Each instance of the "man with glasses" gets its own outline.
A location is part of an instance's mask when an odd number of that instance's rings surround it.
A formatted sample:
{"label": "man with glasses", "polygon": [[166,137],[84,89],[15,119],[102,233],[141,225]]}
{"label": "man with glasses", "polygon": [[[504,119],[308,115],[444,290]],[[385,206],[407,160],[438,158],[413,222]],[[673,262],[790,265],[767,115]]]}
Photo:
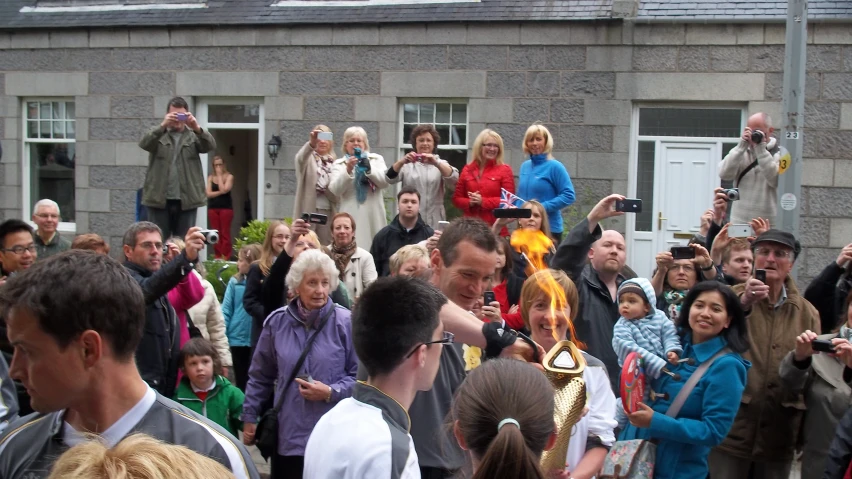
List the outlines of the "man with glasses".
{"label": "man with glasses", "polygon": [[745,282],[734,287],[746,315],[751,347],[743,356],[753,364],[748,372],[748,379],[741,406],[734,423],[723,443],[712,451],[709,460],[711,477],[727,478],[748,477],[755,479],[788,479],[805,406],[802,396],[783,387],[779,375],[780,364],[787,353],[795,348],[797,336],[806,330],[819,331],[820,321],[818,312],[799,292],[795,282],[789,274],[802,247],[793,235],[785,231],[770,229],[757,237],[752,244],[755,271],[765,271],[765,282],[758,279],[754,275]]}
{"label": "man with glasses", "polygon": [[38,259],[41,260],[58,253],[70,249],[71,243],[68,239],[63,238],[57,230],[61,218],[58,204],[52,200],[48,199],[41,199],[34,205],[32,219],[36,223],[37,227],[34,236],[36,247],[38,251]]}
{"label": "man with glasses", "polygon": [[143,337],[136,351],[136,363],[142,378],[156,391],[168,398],[173,397],[176,387],[180,346],[180,323],[166,295],[169,291],[188,279],[198,259],[198,253],[205,247],[204,238],[198,227],[190,228],[185,237],[186,248],[180,252],[171,244],[164,263],[162,232],[157,225],[148,221],[133,223],[125,233],[123,239],[124,265],[142,288],[146,305],[146,319]]}
{"label": "man with glasses", "polygon": [[[352,336],[355,349],[368,378],[356,384],[351,397],[343,400],[321,418],[315,427],[306,446],[304,477],[352,479],[388,477],[420,477],[418,457],[410,430],[414,415],[409,420],[409,410],[416,395],[431,389],[438,373],[443,351],[453,343],[453,334],[444,330],[438,314],[448,299],[434,286],[415,278],[396,276],[377,280],[362,294],[352,316]],[[443,427],[442,417],[435,427]]]}

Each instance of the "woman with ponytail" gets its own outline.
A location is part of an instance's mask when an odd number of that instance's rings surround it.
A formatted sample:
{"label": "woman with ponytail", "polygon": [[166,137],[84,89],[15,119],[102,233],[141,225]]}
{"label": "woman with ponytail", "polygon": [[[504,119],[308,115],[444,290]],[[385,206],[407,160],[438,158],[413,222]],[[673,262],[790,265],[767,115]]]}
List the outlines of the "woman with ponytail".
{"label": "woman with ponytail", "polygon": [[553,388],[541,372],[528,363],[509,359],[494,359],[473,370],[459,389],[453,404],[452,414],[454,434],[461,448],[470,452],[475,479],[502,477],[516,479],[537,479],[547,477],[539,466],[542,452],[553,447],[556,439],[555,423],[553,418],[554,404]]}

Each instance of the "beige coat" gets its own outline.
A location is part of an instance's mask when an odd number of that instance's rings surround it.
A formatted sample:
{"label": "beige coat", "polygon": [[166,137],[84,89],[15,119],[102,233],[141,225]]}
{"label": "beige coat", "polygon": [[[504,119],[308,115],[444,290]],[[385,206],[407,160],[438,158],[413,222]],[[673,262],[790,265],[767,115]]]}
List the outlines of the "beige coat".
{"label": "beige coat", "polygon": [[336,212],[337,198],[326,188],[325,196],[331,207],[327,210],[320,211],[317,207],[317,193],[315,187],[317,180],[317,167],[312,155],[313,151],[309,141],[296,153],[294,160],[297,180],[294,205],[293,220],[300,218],[302,214],[315,212],[329,215],[329,224],[323,225],[316,225],[316,231],[320,240],[324,244],[331,243],[330,222],[331,218]]}
{"label": "beige coat", "polygon": [[188,310],[188,312],[193,323],[200,331],[203,337],[213,343],[220,357],[223,366],[228,367],[232,366],[232,359],[226,334],[226,328],[221,306],[211,282],[201,277],[199,273],[193,271],[198,277],[204,288],[204,295],[202,300]]}
{"label": "beige coat", "polygon": [[[378,278],[376,267],[372,255],[366,250],[359,246],[353,254],[344,272],[344,281],[350,297],[353,301],[360,297],[364,290]],[[329,245],[326,250],[331,253],[331,246]]]}
{"label": "beige coat", "polygon": [[[798,393],[803,391],[806,408],[801,443],[803,452],[801,474],[801,479],[822,479],[830,445],[834,436],[833,432],[842,417],[852,404],[852,388],[843,379],[844,364],[836,359],[824,354],[813,354],[810,366],[805,369],[800,369],[793,365],[793,352],[791,351],[782,361],[779,372],[783,386]],[[818,336],[827,340],[837,337],[836,333]]]}
{"label": "beige coat", "polygon": [[397,183],[401,181],[403,186],[414,186],[420,194],[420,215],[424,222],[433,228],[437,227],[439,221],[447,220],[444,204],[444,195],[446,190],[454,191],[459,178],[459,171],[445,160],[439,159],[437,160],[451,167],[452,173],[447,177],[443,176],[437,166],[420,163],[408,163],[403,166],[396,177],[387,181],[392,184]]}
{"label": "beige coat", "polygon": [[[374,236],[387,225],[387,221],[383,195],[383,191],[388,185],[386,174],[387,167],[382,156],[369,152],[371,171],[368,177],[377,187],[376,192],[368,191],[366,200],[363,204],[359,204],[356,197],[354,169],[351,176],[347,171],[345,157],[335,161],[333,167],[328,190],[338,198],[338,212],[346,212],[354,217],[356,224],[355,237],[359,247],[369,251]],[[357,296],[351,289],[352,296]]]}

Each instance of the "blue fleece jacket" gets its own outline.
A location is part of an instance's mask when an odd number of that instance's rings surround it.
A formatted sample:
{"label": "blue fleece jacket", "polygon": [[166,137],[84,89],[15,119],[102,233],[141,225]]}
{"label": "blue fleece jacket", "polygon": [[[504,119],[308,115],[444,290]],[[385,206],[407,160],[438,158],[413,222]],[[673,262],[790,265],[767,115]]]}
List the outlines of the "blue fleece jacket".
{"label": "blue fleece jacket", "polygon": [[222,310],[226,326],[226,335],[230,346],[235,347],[246,347],[251,346],[251,333],[252,319],[248,312],[244,309],[243,300],[246,284],[245,279],[238,281],[233,277],[230,278],[222,303]]}
{"label": "blue fleece jacket", "polygon": [[526,200],[536,200],[542,203],[548,215],[551,232],[559,234],[563,233],[563,221],[561,213],[562,209],[574,203],[575,199],[575,191],[570,177],[565,167],[559,160],[549,159],[547,154],[533,155],[521,165],[518,188],[516,194]]}

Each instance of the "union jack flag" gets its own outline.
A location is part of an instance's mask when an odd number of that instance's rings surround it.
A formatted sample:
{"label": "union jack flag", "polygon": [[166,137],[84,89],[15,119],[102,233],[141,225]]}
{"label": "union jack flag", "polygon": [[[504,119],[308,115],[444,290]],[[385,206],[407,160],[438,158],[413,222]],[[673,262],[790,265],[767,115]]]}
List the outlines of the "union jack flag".
{"label": "union jack flag", "polygon": [[499,208],[508,208],[515,207],[519,204],[525,203],[525,200],[515,195],[504,188],[501,188],[501,197],[500,201]]}

